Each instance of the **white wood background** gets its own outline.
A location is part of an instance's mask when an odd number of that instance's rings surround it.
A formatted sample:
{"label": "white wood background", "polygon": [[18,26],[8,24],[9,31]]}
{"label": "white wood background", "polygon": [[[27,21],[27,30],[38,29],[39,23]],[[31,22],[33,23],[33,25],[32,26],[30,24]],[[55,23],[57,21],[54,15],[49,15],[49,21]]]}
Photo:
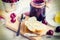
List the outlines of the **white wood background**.
{"label": "white wood background", "polygon": [[[10,30],[9,30],[3,27],[2,27],[3,34],[2,33],[0,29],[0,35],[3,35],[4,34],[4,36],[6,40],[29,40],[21,36],[19,36],[14,38],[15,33]],[[48,5],[49,8],[48,7],[46,11],[47,11],[46,15],[49,15],[49,13],[51,13],[53,8],[54,10],[60,10],[60,4],[59,3],[60,3],[60,0],[55,0],[53,2]],[[29,7],[29,4],[31,2],[31,0],[20,0],[20,11],[22,11],[21,13],[26,12],[26,11],[29,11],[29,9],[30,7]],[[60,39],[56,39],[56,38],[48,38],[46,39],[46,38],[42,38],[42,40],[60,40]],[[0,2],[0,9],[2,9],[3,8],[1,2]],[[57,6],[56,4],[58,4]],[[56,7],[58,7],[56,8]],[[57,9],[57,8],[59,8]],[[1,1],[1,0],[0,0]],[[56,2],[55,2],[56,1]],[[51,8],[51,9],[50,8]],[[1,29],[1,28],[0,28]],[[0,36],[1,37],[1,36]]]}

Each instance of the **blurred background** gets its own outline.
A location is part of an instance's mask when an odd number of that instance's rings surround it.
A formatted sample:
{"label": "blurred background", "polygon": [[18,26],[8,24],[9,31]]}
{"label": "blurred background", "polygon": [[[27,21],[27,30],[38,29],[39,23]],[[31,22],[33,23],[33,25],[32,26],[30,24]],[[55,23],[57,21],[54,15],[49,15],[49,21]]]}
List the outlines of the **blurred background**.
{"label": "blurred background", "polygon": [[[15,34],[11,31],[3,27],[2,26],[2,29],[0,25],[0,40],[25,40],[24,37],[19,36],[19,38],[17,39],[13,39],[13,34]],[[60,11],[60,0],[51,0],[50,6],[49,4],[48,7],[50,8],[51,6],[51,9],[56,10],[56,11]],[[32,1],[30,0],[20,0],[20,7],[22,10],[26,10],[26,7],[29,11],[29,3]],[[0,1],[0,9],[3,9],[3,5],[1,4],[3,4],[1,0]],[[49,12],[53,11],[52,10],[47,12],[49,15]],[[49,9],[47,9],[49,10],[51,10]],[[52,6],[51,5],[52,3]],[[26,40],[27,40],[27,39],[26,38]],[[55,39],[54,38],[54,40],[55,40]]]}
{"label": "blurred background", "polygon": [[[32,0],[20,0],[21,3],[19,3],[23,5],[21,5],[22,9],[23,7],[27,7],[31,1]],[[56,5],[54,7],[58,9],[59,11],[60,9],[60,0],[51,0],[53,5]],[[2,5],[3,7],[2,3],[3,4],[1,0],[0,1],[0,9],[3,9]],[[50,5],[50,7],[51,7],[51,6]]]}

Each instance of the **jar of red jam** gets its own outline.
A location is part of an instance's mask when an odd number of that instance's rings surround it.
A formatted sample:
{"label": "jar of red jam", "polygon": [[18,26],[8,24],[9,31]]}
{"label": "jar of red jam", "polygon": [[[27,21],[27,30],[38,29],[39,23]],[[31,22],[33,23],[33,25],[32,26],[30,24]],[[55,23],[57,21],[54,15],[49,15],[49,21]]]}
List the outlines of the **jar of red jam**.
{"label": "jar of red jam", "polygon": [[33,0],[30,4],[30,17],[35,16],[36,17],[38,21],[41,21],[45,19],[45,10],[46,6],[44,0]]}

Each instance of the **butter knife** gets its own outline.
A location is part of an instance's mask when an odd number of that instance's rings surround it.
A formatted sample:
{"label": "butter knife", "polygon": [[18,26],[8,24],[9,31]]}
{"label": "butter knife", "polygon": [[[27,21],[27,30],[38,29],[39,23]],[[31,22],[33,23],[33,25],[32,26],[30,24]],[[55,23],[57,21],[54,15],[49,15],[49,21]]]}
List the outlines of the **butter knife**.
{"label": "butter knife", "polygon": [[19,20],[19,24],[18,29],[16,35],[17,36],[19,36],[20,32],[21,23],[23,18],[23,14],[21,14],[21,18]]}

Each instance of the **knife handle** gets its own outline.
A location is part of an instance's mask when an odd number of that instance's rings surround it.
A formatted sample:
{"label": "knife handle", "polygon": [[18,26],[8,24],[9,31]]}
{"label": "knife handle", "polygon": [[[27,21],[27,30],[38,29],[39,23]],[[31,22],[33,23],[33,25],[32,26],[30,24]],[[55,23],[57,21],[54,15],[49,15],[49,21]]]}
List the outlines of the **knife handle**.
{"label": "knife handle", "polygon": [[21,24],[20,22],[19,25],[16,36],[19,36],[20,32],[20,28]]}
{"label": "knife handle", "polygon": [[16,36],[19,36],[20,32],[20,28],[23,17],[23,14],[21,14],[21,17],[19,21],[19,24]]}

